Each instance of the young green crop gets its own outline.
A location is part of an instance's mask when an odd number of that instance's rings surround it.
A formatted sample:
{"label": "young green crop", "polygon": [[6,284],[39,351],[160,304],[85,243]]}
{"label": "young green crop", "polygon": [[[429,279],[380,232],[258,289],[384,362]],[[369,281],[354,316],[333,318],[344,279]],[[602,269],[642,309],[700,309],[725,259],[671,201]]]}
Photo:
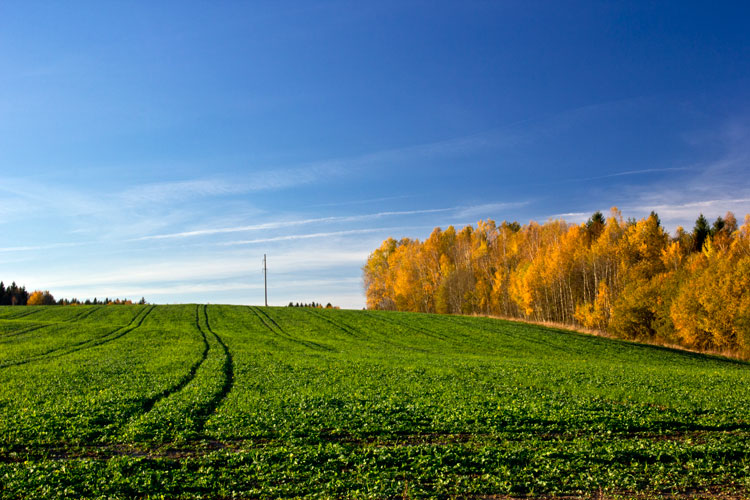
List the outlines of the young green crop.
{"label": "young green crop", "polygon": [[158,306],[0,308],[0,498],[253,498],[257,497],[382,498],[515,496],[698,497],[721,493],[727,498],[750,494],[749,367],[746,363],[492,319],[374,311],[186,305]]}

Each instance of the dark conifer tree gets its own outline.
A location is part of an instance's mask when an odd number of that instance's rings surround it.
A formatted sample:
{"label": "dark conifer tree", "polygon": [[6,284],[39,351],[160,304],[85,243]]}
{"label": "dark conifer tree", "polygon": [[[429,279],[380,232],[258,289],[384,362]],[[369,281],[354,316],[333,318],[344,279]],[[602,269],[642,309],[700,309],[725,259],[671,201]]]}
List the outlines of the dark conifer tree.
{"label": "dark conifer tree", "polygon": [[712,227],[710,233],[713,236],[717,234],[723,230],[726,225],[726,223],[720,215],[714,222]]}
{"label": "dark conifer tree", "polygon": [[660,219],[658,215],[655,211],[651,211],[650,215],[649,217],[655,219],[657,227],[661,227],[661,223]]}
{"label": "dark conifer tree", "polygon": [[696,221],[692,234],[693,238],[693,251],[700,252],[702,249],[706,239],[710,234],[710,229],[709,224],[707,220],[702,213]]}
{"label": "dark conifer tree", "polygon": [[601,211],[596,211],[586,223],[586,227],[588,234],[590,243],[591,242],[595,241],[600,235],[603,231],[605,226],[605,219]]}

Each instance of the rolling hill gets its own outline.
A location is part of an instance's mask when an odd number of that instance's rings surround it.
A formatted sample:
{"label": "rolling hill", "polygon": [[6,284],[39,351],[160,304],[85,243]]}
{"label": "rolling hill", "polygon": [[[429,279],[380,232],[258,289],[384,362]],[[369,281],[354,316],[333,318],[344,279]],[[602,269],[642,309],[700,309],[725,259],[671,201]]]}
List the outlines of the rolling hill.
{"label": "rolling hill", "polygon": [[463,497],[565,496],[570,497],[741,497],[750,493],[750,390],[750,365],[736,361],[487,318],[390,312],[210,305],[143,306],[0,307],[0,477],[2,498],[52,498]]}

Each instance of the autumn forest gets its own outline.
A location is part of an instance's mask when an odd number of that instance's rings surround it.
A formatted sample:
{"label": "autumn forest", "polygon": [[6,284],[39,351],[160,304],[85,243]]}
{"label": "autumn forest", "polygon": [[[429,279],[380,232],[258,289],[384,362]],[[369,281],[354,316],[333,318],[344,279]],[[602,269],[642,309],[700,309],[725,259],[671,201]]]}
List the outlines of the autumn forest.
{"label": "autumn forest", "polygon": [[746,358],[750,353],[750,214],[741,227],[731,212],[711,223],[701,214],[691,232],[679,227],[673,237],[664,229],[656,213],[640,220],[624,220],[620,211],[614,207],[607,219],[598,211],[585,224],[573,224],[560,220],[525,225],[487,220],[460,230],[436,228],[425,241],[389,238],[370,255],[363,269],[368,308],[373,309],[499,316],[544,322],[554,322],[600,331],[622,338],[735,354]]}

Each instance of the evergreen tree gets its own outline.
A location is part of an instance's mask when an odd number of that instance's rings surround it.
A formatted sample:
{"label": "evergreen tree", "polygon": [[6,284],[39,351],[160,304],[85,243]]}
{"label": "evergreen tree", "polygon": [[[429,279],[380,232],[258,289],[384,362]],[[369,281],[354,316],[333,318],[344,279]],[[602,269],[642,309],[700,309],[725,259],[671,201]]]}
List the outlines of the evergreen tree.
{"label": "evergreen tree", "polygon": [[586,223],[586,228],[589,238],[590,242],[596,241],[603,231],[605,224],[605,219],[601,211],[596,211],[589,219]]}
{"label": "evergreen tree", "polygon": [[693,239],[693,251],[700,252],[702,249],[706,239],[710,234],[710,229],[709,224],[707,220],[702,213],[701,213],[696,222],[692,233]]}
{"label": "evergreen tree", "polygon": [[724,220],[720,215],[714,222],[712,227],[710,231],[711,236],[714,236],[720,232],[725,228],[726,224]]}
{"label": "evergreen tree", "polygon": [[657,228],[658,227],[661,227],[661,223],[660,219],[658,215],[655,211],[651,211],[649,217],[655,219]]}

